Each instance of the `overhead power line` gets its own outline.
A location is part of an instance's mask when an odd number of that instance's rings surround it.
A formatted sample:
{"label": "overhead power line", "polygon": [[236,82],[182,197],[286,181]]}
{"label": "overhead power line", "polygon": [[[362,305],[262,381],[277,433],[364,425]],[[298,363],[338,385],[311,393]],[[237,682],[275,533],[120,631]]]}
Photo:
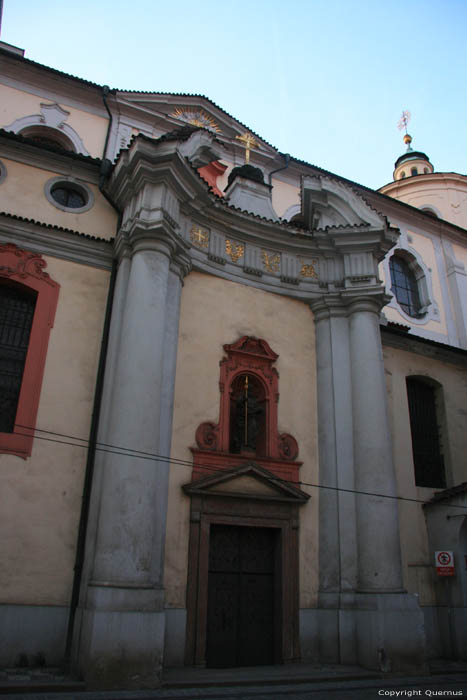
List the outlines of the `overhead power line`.
{"label": "overhead power line", "polygon": [[[158,462],[162,462],[186,468],[193,469],[194,465],[192,461],[167,456],[97,441],[96,448],[99,452]],[[288,485],[303,486],[318,489],[374,497],[423,504],[431,503],[429,501],[405,496],[384,494],[375,492],[368,492],[359,490],[313,483],[303,481],[293,482],[274,476],[272,480]],[[89,449],[89,440],[87,439],[47,430],[37,428],[33,429],[22,425],[16,426],[28,430],[34,434],[34,438],[54,443]],[[219,472],[220,469],[225,469],[225,465],[196,463],[196,466],[206,471]],[[456,508],[467,511],[467,506],[448,503],[447,507]],[[16,434],[30,437],[31,433],[22,433],[16,432]],[[47,437],[37,434],[38,432],[55,437]],[[55,438],[66,438],[61,441]]]}

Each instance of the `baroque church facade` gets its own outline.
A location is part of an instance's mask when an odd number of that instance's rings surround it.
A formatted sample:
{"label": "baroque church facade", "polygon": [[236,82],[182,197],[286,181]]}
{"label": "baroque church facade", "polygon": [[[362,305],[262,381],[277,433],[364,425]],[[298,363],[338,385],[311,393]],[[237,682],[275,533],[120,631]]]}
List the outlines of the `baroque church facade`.
{"label": "baroque church facade", "polygon": [[293,663],[355,664],[384,671],[421,672],[432,657],[467,658],[467,470],[466,466],[467,248],[467,176],[436,172],[425,154],[410,148],[396,161],[394,180],[376,192],[278,151],[208,99],[200,96],[112,90],[30,61],[17,48],[0,45],[2,105],[0,139],[0,461],[1,487],[0,664],[67,661],[92,686],[156,685],[163,667],[187,665],[217,667]]}

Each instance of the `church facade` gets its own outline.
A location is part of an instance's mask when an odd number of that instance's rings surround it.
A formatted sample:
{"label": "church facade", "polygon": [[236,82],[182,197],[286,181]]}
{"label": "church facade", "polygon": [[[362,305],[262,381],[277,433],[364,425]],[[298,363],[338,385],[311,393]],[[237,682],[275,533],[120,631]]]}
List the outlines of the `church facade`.
{"label": "church facade", "polygon": [[[467,658],[466,378],[467,324],[467,177],[435,172],[426,154],[410,149],[397,160],[393,181],[376,192],[280,152],[207,99],[199,96],[111,90],[29,61],[16,49],[2,44],[0,159],[0,350],[2,394],[0,419],[1,529],[0,620],[6,634],[0,644],[0,663],[57,664],[65,658],[91,686],[149,686],[157,684],[163,666],[237,666],[308,662],[354,664],[384,671],[421,672],[431,657]],[[446,567],[435,558],[441,553],[450,558]]]}

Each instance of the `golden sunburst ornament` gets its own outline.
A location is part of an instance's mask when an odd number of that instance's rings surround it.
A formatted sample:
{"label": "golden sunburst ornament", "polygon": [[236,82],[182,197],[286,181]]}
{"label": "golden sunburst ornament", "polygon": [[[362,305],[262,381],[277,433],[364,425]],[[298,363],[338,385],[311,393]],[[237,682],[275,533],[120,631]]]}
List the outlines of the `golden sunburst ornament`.
{"label": "golden sunburst ornament", "polygon": [[206,128],[217,133],[222,132],[215,120],[208,114],[201,109],[181,108],[176,108],[170,116],[181,120],[192,125]]}

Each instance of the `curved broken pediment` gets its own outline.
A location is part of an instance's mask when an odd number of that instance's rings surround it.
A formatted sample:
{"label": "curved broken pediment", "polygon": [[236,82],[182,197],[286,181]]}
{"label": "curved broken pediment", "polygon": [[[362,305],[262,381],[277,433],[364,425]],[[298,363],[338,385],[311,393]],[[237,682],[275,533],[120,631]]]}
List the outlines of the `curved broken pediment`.
{"label": "curved broken pediment", "polygon": [[374,227],[380,228],[385,226],[384,218],[373,209],[347,185],[331,178],[319,176],[307,176],[302,179],[302,190],[301,195],[303,216],[307,226],[310,230],[321,229],[328,227],[369,225]]}

